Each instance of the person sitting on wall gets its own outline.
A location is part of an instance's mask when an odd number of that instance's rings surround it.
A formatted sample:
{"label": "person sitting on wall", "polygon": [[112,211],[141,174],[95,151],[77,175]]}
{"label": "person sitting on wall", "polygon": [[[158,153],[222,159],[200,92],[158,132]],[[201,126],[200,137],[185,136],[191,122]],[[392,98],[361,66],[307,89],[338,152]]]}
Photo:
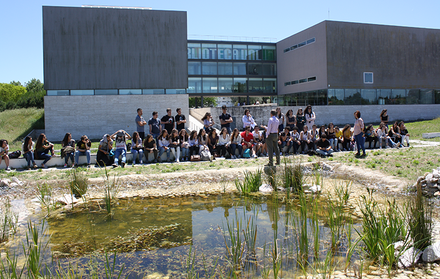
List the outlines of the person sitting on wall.
{"label": "person sitting on wall", "polygon": [[406,127],[404,122],[402,121],[399,123],[400,133],[402,137],[401,143],[402,147],[405,139],[408,148],[410,146],[409,139],[410,136],[408,131]]}
{"label": "person sitting on wall", "polygon": [[156,141],[152,135],[150,134],[149,134],[144,141],[144,151],[147,163],[151,163],[150,162],[148,159],[150,153],[153,153],[154,157],[153,162],[156,163],[157,163],[158,153],[157,144],[156,146]]}
{"label": "person sitting on wall", "polygon": [[257,124],[256,123],[254,119],[250,113],[250,111],[249,109],[245,109],[244,114],[242,118],[243,127],[244,131],[247,127],[250,127],[250,131],[254,131],[253,130]]}
{"label": "person sitting on wall", "polygon": [[267,152],[265,145],[264,137],[263,136],[259,126],[255,126],[253,133],[252,133],[254,141],[255,148],[255,152],[258,157],[258,153],[259,151],[262,156]]}
{"label": "person sitting on wall", "polygon": [[4,162],[5,160],[6,170],[6,171],[10,171],[11,170],[9,166],[9,155],[8,157],[9,148],[8,141],[4,139],[2,140],[0,140],[0,165],[3,158]]}
{"label": "person sitting on wall", "polygon": [[218,145],[219,153],[220,157],[223,158],[225,157],[227,152],[231,154],[230,145],[230,136],[228,132],[227,127],[223,127],[221,130],[219,137]]}
{"label": "person sitting on wall", "polygon": [[241,133],[243,151],[247,150],[245,149],[250,149],[252,154],[251,156],[252,158],[256,158],[256,152],[254,142],[253,135],[251,131],[251,127],[249,126],[248,125],[245,129],[245,131]]}
{"label": "person sitting on wall", "polygon": [[106,133],[100,141],[97,154],[96,162],[97,166],[109,166],[113,164],[112,148],[113,142],[110,135]]}
{"label": "person sitting on wall", "polygon": [[32,137],[28,136],[27,136],[24,141],[23,146],[22,144],[23,157],[26,159],[27,163],[27,169],[30,170],[31,163],[33,164],[33,168],[37,168],[37,166],[34,160],[34,142],[32,141]]}
{"label": "person sitting on wall", "polygon": [[114,168],[118,166],[119,158],[120,155],[121,157],[121,167],[124,168],[126,163],[126,153],[127,149],[126,142],[127,139],[131,139],[131,137],[126,131],[122,130],[118,130],[118,131],[111,135],[111,138],[116,141],[115,142],[116,149],[114,153],[114,157],[115,156],[113,165],[112,165]]}
{"label": "person sitting on wall", "polygon": [[301,148],[302,152],[300,153],[305,154],[306,152],[306,146],[308,150],[309,151],[314,150],[314,142],[312,141],[312,137],[310,132],[308,130],[308,126],[306,125],[304,125],[303,130],[300,134]]}
{"label": "person sitting on wall", "polygon": [[351,131],[351,126],[348,124],[346,124],[342,130],[342,146],[344,151],[350,151],[351,149],[352,136],[353,134]]}
{"label": "person sitting on wall", "polygon": [[287,147],[287,149],[284,154],[288,154],[290,149],[290,141],[291,137],[289,127],[285,127],[283,131],[279,134],[278,146],[279,146],[280,153],[282,156],[284,148],[285,147]]}
{"label": "person sitting on wall", "polygon": [[79,160],[79,156],[86,156],[87,158],[87,165],[89,165],[90,164],[91,152],[90,153],[91,142],[86,135],[84,135],[80,138],[82,139],[77,143],[76,148],[77,149],[75,153],[75,167],[79,166],[78,165]]}
{"label": "person sitting on wall", "polygon": [[293,148],[293,154],[297,154],[300,146],[301,146],[300,137],[300,133],[298,133],[298,127],[294,127],[292,132],[291,133],[291,144]]}
{"label": "person sitting on wall", "polygon": [[324,133],[325,134],[321,134],[320,138],[316,143],[316,153],[317,153],[323,157],[332,156],[331,154],[333,151],[331,147],[330,143],[327,139],[327,135]]}
{"label": "person sitting on wall", "polygon": [[139,155],[139,162],[142,166],[143,162],[143,158],[144,152],[142,142],[142,140],[139,133],[138,132],[134,132],[132,136],[132,144],[131,151],[133,160],[132,161],[132,166],[134,166],[135,165],[137,156]]}
{"label": "person sitting on wall", "polygon": [[207,138],[207,144],[211,154],[215,156],[219,154],[218,146],[219,138],[215,129],[212,129],[208,135]]}
{"label": "person sitting on wall", "polygon": [[[230,142],[231,150],[231,159],[233,159],[240,158],[242,153],[242,138],[238,129],[236,128],[235,128],[232,133],[230,138],[231,144]],[[237,148],[239,153],[237,157],[236,158],[236,150]]]}
{"label": "person sitting on wall", "polygon": [[158,144],[159,150],[158,161],[161,162],[163,162],[162,161],[161,157],[164,152],[166,152],[167,158],[167,162],[171,162],[170,156],[171,152],[171,150],[169,146],[170,144],[170,137],[166,129],[163,129],[158,139]]}
{"label": "person sitting on wall", "polygon": [[71,133],[66,133],[64,137],[62,142],[61,157],[64,157],[65,161],[64,168],[67,168],[68,166],[68,161],[70,157],[70,160],[73,168],[74,166],[74,162],[75,144],[75,140],[72,139]]}
{"label": "person sitting on wall", "polygon": [[191,157],[193,155],[198,155],[199,149],[198,137],[197,132],[198,131],[194,130],[192,132],[191,130],[190,136],[188,141],[189,147],[189,157]]}
{"label": "person sitting on wall", "polygon": [[[42,159],[44,160],[42,164],[41,163],[41,167],[46,168],[47,168],[46,164],[54,155],[54,146],[51,142],[47,141],[47,139],[44,133],[43,133],[41,134],[40,134],[37,140],[36,145],[35,147],[36,151],[35,153],[37,158],[35,159]],[[48,154],[50,151],[51,155]]]}
{"label": "person sitting on wall", "polygon": [[[377,143],[379,139],[375,130],[372,124],[369,124],[366,128],[364,132],[365,136],[365,142],[368,142],[369,144],[369,149],[376,148],[376,143]],[[373,142],[373,148],[371,145]]]}

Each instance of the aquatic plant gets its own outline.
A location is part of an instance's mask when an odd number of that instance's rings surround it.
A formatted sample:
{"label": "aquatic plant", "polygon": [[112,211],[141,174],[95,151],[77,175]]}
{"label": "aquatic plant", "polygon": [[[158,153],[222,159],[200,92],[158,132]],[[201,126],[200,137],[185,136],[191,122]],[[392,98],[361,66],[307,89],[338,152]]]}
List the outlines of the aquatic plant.
{"label": "aquatic plant", "polygon": [[231,270],[231,274],[235,274],[235,271],[241,269],[243,263],[243,259],[245,248],[241,239],[242,221],[240,218],[239,220],[236,213],[235,220],[230,221],[232,222],[227,221],[227,229],[226,233],[223,233],[224,240],[227,252],[228,260],[232,268]]}
{"label": "aquatic plant", "polygon": [[249,193],[258,191],[260,186],[262,185],[262,171],[263,170],[259,169],[254,172],[246,171],[244,171],[244,180],[245,181],[241,182],[237,179],[235,180],[235,184],[238,191],[243,194],[247,194]]}
{"label": "aquatic plant", "polygon": [[[417,185],[417,193],[414,197],[412,201],[409,202],[409,214],[408,221],[409,231],[414,243],[414,247],[418,249],[423,250],[431,244],[432,236],[432,208],[426,202],[424,198],[422,192],[421,185],[419,182]],[[427,205],[425,208],[425,203]]]}
{"label": "aquatic plant", "polygon": [[47,211],[47,215],[51,214],[50,213],[51,207],[53,206],[52,193],[52,186],[46,183],[42,183],[44,184],[37,184],[37,187],[39,194],[37,197],[41,204],[45,207]]}
{"label": "aquatic plant", "polygon": [[17,230],[18,215],[12,212],[11,207],[10,201],[9,197],[6,197],[6,201],[4,205],[4,211],[3,216],[0,217],[1,218],[0,223],[0,243],[7,241],[8,241],[10,236],[16,234]]}
{"label": "aquatic plant", "polygon": [[303,173],[301,163],[290,164],[287,164],[287,160],[285,160],[284,165],[284,170],[283,183],[284,188],[286,188],[288,193],[292,192],[293,193],[298,194],[303,192]]}
{"label": "aquatic plant", "polygon": [[104,172],[105,176],[104,189],[104,201],[106,210],[109,215],[113,214],[112,213],[112,204],[116,197],[119,191],[119,184],[117,183],[116,176],[114,176],[112,181],[106,168],[105,167]]}
{"label": "aquatic plant", "polygon": [[82,169],[80,168],[73,168],[72,170],[68,172],[70,179],[69,186],[71,194],[78,198],[82,197],[87,192],[88,188],[88,179],[84,174]]}

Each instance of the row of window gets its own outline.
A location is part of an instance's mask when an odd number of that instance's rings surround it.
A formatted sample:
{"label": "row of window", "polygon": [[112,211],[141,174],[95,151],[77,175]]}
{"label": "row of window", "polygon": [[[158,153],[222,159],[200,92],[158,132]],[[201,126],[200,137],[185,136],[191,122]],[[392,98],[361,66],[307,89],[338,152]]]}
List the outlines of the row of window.
{"label": "row of window", "polygon": [[192,59],[231,60],[255,60],[276,61],[276,46],[274,45],[231,44],[200,43],[188,43],[187,50],[188,59]]}
{"label": "row of window", "polygon": [[308,104],[315,105],[375,105],[408,104],[440,104],[440,90],[424,89],[329,89],[327,90],[320,90],[296,93],[279,96],[278,100],[280,105],[291,106],[304,106]]}
{"label": "row of window", "polygon": [[186,89],[109,89],[101,90],[95,89],[97,90],[47,90],[47,96],[77,96],[98,95],[145,95],[168,94],[186,94]]}
{"label": "row of window", "polygon": [[285,82],[284,85],[284,86],[293,85],[301,83],[312,82],[312,81],[316,81],[316,75],[315,77],[311,77],[297,80]]}
{"label": "row of window", "polygon": [[304,46],[315,42],[316,40],[316,38],[313,38],[309,39],[298,44],[296,44],[290,47],[284,49],[284,53],[291,51]]}
{"label": "row of window", "polygon": [[276,78],[208,78],[188,78],[188,88],[187,93],[267,93],[276,94]]}
{"label": "row of window", "polygon": [[188,61],[188,75],[253,75],[276,76],[276,63],[261,63],[225,62],[202,62]]}

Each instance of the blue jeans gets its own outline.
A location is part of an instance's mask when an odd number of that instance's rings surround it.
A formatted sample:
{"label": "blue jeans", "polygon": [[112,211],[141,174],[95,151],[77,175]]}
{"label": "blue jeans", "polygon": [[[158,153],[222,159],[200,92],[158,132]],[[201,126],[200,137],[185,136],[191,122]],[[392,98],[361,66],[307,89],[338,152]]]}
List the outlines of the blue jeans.
{"label": "blue jeans", "polygon": [[316,149],[316,153],[319,153],[317,154],[326,156],[331,155],[329,154],[333,153],[333,150],[331,149],[327,151],[322,150],[320,149]]}
{"label": "blue jeans", "polygon": [[189,148],[183,148],[182,146],[181,150],[181,154],[182,158],[189,157]]}
{"label": "blue jeans", "polygon": [[114,164],[118,165],[119,157],[121,155],[122,155],[121,162],[125,164],[126,162],[126,149],[116,149],[114,153],[115,158],[114,159]]}
{"label": "blue jeans", "polygon": [[136,161],[137,156],[139,153],[139,161],[141,165],[143,162],[143,156],[144,152],[143,149],[135,150],[136,149],[131,149],[132,157],[133,155],[133,160],[132,164],[134,165]]}
{"label": "blue jeans", "polygon": [[167,160],[170,160],[170,155],[171,149],[169,148],[168,147],[165,151],[165,148],[163,147],[159,147],[159,153],[158,157],[161,161],[161,155],[166,151],[167,155]]}
{"label": "blue jeans", "polygon": [[46,164],[51,158],[52,156],[46,153],[50,152],[50,149],[46,149],[42,152],[38,153],[38,158],[42,159],[44,160],[42,164]]}
{"label": "blue jeans", "polygon": [[30,167],[32,161],[33,166],[34,164],[35,166],[34,155],[32,151],[31,151],[28,152],[23,154],[23,155],[27,162],[27,166]]}
{"label": "blue jeans", "polygon": [[240,144],[231,144],[233,143],[230,144],[232,153],[231,156],[233,155],[234,157],[236,153],[236,149],[238,148],[239,154],[240,157],[242,154],[242,145]]}
{"label": "blue jeans", "polygon": [[65,159],[65,164],[67,165],[68,163],[69,157],[70,159],[73,164],[74,160],[74,154],[72,153],[66,153],[65,156],[64,161]]}
{"label": "blue jeans", "polygon": [[364,143],[365,140],[362,134],[363,133],[359,133],[359,134],[354,136],[354,137],[356,144],[357,148],[357,152],[359,155],[361,148],[363,152],[363,154],[365,154],[365,150]]}
{"label": "blue jeans", "polygon": [[85,152],[77,151],[75,153],[75,164],[77,165],[79,160],[79,156],[86,156],[87,158],[87,164],[90,164],[91,153],[90,150],[86,150]]}

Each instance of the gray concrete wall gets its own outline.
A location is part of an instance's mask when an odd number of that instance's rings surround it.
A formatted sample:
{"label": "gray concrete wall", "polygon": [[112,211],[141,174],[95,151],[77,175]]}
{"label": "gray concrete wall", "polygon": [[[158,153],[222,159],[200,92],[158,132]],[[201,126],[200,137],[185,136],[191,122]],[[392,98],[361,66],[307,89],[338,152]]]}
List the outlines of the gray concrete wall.
{"label": "gray concrete wall", "polygon": [[44,65],[44,84],[46,90],[73,89],[150,89],[163,88],[178,89],[187,88],[187,13],[180,11],[163,11],[105,8],[57,7],[46,6],[43,9],[43,43]]}
{"label": "gray concrete wall", "polygon": [[[412,88],[431,89],[440,88],[440,33],[440,29],[430,29],[394,26],[326,21],[327,27],[328,82],[332,88],[359,88],[363,89],[374,88],[399,88],[408,89]],[[363,72],[374,72],[374,84],[363,84]]]}
{"label": "gray concrete wall", "polygon": [[[399,120],[407,121],[428,120],[440,117],[440,104],[431,104],[427,105],[376,105],[354,106],[316,106],[312,108],[315,113],[317,118],[315,122],[318,125],[328,125],[331,121],[336,125],[342,126],[346,124],[354,124],[354,118],[353,114],[356,110],[360,111],[365,124],[376,123],[380,122],[379,116],[381,111],[386,108],[388,112],[390,123]],[[268,120],[270,116],[270,110],[276,108],[276,105],[251,105],[253,106],[232,107],[228,107],[228,112],[234,117],[236,117],[236,127],[242,129],[242,118],[245,108],[249,109],[257,124],[267,125]],[[222,113],[221,108],[204,108],[202,109],[191,109],[191,111],[199,114],[203,114],[210,110],[216,123],[219,123],[218,117]],[[306,107],[288,106],[282,106],[281,109],[284,114],[291,108],[296,115],[296,111],[300,108],[304,109]],[[201,112],[196,111],[201,110]]]}
{"label": "gray concrete wall", "polygon": [[[67,131],[72,133],[72,137],[78,140],[85,133],[90,139],[99,139],[106,133],[113,133],[120,129],[124,129],[131,135],[136,129],[135,120],[137,113],[137,108],[143,108],[143,116],[147,122],[152,116],[152,111],[157,111],[160,118],[166,114],[166,108],[172,108],[172,115],[176,115],[176,108],[181,107],[183,115],[188,116],[189,112],[188,94],[178,94],[176,95],[118,95],[96,96],[46,96],[44,101],[45,107],[45,132],[49,141],[61,141]],[[145,132],[148,133],[148,126],[145,126]]]}
{"label": "gray concrete wall", "polygon": [[[323,89],[327,88],[327,74],[326,29],[325,21],[318,24],[278,42],[277,45],[277,72],[278,94],[280,95],[319,89]],[[284,53],[284,49],[312,38],[316,38],[315,42],[297,49]],[[316,76],[316,81],[284,86],[285,82],[307,78]]]}

